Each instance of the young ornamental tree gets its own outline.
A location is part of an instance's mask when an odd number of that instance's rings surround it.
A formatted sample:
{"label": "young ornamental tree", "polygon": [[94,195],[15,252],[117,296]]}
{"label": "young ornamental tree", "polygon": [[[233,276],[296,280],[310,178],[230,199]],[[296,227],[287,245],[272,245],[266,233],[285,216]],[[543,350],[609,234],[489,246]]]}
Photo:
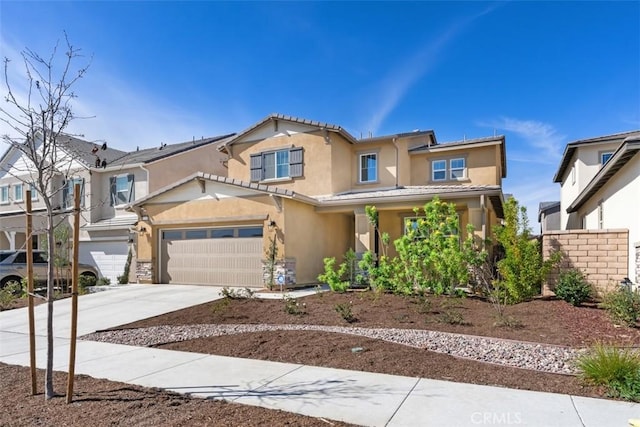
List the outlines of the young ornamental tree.
{"label": "young ornamental tree", "polygon": [[[43,57],[28,48],[21,52],[21,57],[24,74],[17,74],[9,58],[4,58],[4,80],[6,88],[4,103],[0,105],[0,120],[9,128],[8,133],[1,136],[2,140],[21,153],[25,163],[22,170],[4,171],[12,174],[36,191],[45,208],[46,221],[47,248],[54,248],[56,221],[61,221],[57,209],[60,189],[55,186],[56,179],[65,174],[65,168],[69,169],[74,158],[63,158],[60,148],[60,141],[65,135],[65,130],[75,117],[72,111],[72,102],[75,97],[73,87],[86,73],[90,60],[83,66],[75,67],[76,62],[81,58],[80,50],[72,46],[65,32],[63,50],[57,43],[50,56]],[[55,261],[53,251],[48,250],[47,290],[47,359],[45,379],[45,399],[54,398],[53,379],[53,314]]]}
{"label": "young ornamental tree", "polygon": [[540,293],[542,283],[551,269],[559,262],[560,252],[553,253],[548,260],[543,261],[539,245],[539,241],[531,236],[526,209],[524,206],[520,206],[515,198],[511,197],[504,203],[504,224],[496,228],[495,234],[497,243],[501,246],[504,252],[504,257],[497,262],[499,277],[497,283],[497,290],[507,303],[517,303],[527,300]]}

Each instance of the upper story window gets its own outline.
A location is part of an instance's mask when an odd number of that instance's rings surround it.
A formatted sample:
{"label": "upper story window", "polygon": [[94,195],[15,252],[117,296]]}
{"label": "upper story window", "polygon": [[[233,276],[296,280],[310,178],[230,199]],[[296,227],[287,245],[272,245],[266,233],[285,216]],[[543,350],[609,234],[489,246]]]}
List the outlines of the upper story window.
{"label": "upper story window", "polygon": [[115,176],[110,178],[110,206],[116,206],[124,205],[133,202],[135,195],[134,186],[134,174],[123,175]]}
{"label": "upper story window", "polygon": [[449,163],[450,163],[450,177],[452,180],[463,179],[466,177],[466,167],[464,158],[458,158],[454,159],[451,159]]}
{"label": "upper story window", "polygon": [[443,181],[450,180],[457,181],[467,179],[466,159],[462,156],[457,158],[453,158],[446,160],[444,159],[432,161],[432,181]]}
{"label": "upper story window", "polygon": [[377,173],[377,154],[373,153],[368,153],[366,154],[361,154],[359,157],[359,165],[360,163],[359,172],[359,182],[364,183],[375,182],[378,180]]}
{"label": "upper story window", "polygon": [[38,200],[38,193],[36,187],[33,183],[30,183],[29,186],[30,186],[31,196],[31,200],[34,201]]}
{"label": "upper story window", "polygon": [[258,181],[284,179],[299,177],[303,176],[303,149],[300,147],[296,148],[291,148],[269,151],[250,155],[251,182]]}
{"label": "upper story window", "polygon": [[571,171],[571,183],[572,185],[575,184],[576,180],[576,170],[575,165],[573,165]]}
{"label": "upper story window", "polygon": [[613,154],[613,152],[604,152],[600,154],[600,161],[601,165],[602,165],[606,164]]}
{"label": "upper story window", "polygon": [[69,208],[74,206],[74,194],[75,184],[80,184],[80,198],[81,206],[84,206],[84,178],[69,178],[65,183],[63,189],[63,208]]}
{"label": "upper story window", "polygon": [[9,186],[7,185],[2,185],[4,186],[0,186],[0,204],[8,204],[9,202]]}
{"label": "upper story window", "polygon": [[435,181],[441,181],[446,180],[447,177],[446,172],[446,164],[447,166],[446,160],[438,160],[432,162],[432,180]]}
{"label": "upper story window", "polygon": [[289,150],[280,150],[273,152],[263,154],[263,171],[264,169],[263,179],[270,179],[289,178]]}
{"label": "upper story window", "polygon": [[14,195],[13,201],[16,202],[22,202],[24,197],[23,196],[23,185],[22,183],[18,183],[13,185]]}

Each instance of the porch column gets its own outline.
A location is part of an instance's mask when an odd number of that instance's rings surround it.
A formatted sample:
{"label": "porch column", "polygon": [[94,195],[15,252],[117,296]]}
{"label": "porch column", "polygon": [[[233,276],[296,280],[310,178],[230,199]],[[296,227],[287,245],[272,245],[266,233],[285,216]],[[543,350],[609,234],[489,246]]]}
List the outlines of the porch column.
{"label": "porch column", "polygon": [[485,196],[481,194],[479,201],[479,207],[475,208],[469,208],[469,223],[473,225],[475,229],[475,235],[484,241],[487,237],[487,210],[485,200]]}
{"label": "porch column", "polygon": [[371,249],[371,235],[372,237],[371,228],[367,216],[365,213],[364,208],[358,208],[354,210],[355,222],[355,249],[354,249],[357,254],[361,254]]}

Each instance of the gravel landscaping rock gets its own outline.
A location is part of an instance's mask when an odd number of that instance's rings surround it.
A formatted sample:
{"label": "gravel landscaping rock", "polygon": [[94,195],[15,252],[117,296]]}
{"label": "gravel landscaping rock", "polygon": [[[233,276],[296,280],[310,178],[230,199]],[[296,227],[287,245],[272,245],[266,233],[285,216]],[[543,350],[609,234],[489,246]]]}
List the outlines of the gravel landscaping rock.
{"label": "gravel landscaping rock", "polygon": [[268,331],[318,331],[356,335],[390,342],[473,360],[506,366],[559,374],[576,374],[572,361],[583,351],[561,346],[532,343],[435,331],[410,329],[368,328],[294,324],[277,325],[261,324],[198,324],[200,325],[161,326],[103,331],[85,335],[81,339],[137,346],[157,346],[163,344],[216,336]]}

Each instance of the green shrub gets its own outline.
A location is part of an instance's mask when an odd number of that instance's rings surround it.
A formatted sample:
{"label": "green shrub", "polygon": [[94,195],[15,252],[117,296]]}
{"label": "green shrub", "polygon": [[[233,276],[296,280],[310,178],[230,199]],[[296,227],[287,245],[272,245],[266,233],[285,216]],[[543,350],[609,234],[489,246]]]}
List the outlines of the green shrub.
{"label": "green shrub", "polygon": [[339,266],[337,271],[335,267],[336,261],[335,257],[323,258],[324,266],[324,273],[319,275],[318,279],[320,282],[328,284],[332,291],[343,293],[349,288],[350,283],[347,279],[348,266],[346,261]]}
{"label": "green shrub", "polygon": [[111,280],[110,279],[106,277],[101,277],[103,278],[99,278],[96,283],[97,286],[108,286],[111,284]]}
{"label": "green shrub", "polygon": [[88,275],[80,275],[78,279],[78,291],[81,295],[85,294],[89,292],[89,288],[93,287],[96,285],[97,281],[96,277]]}
{"label": "green shrub", "polygon": [[592,384],[606,386],[609,396],[623,398],[629,400],[638,401],[640,398],[640,357],[635,353],[627,349],[621,349],[601,344],[597,344],[589,350],[589,351],[578,358],[576,364],[580,372],[581,377]]}
{"label": "green shrub", "polygon": [[118,284],[128,284],[129,282],[129,278],[130,268],[132,257],[132,253],[131,249],[129,249],[124,269],[123,274],[118,276],[117,278],[118,282]]}
{"label": "green shrub", "polygon": [[357,321],[357,319],[353,313],[352,308],[352,303],[350,302],[348,303],[344,303],[336,304],[334,308],[342,318],[344,320],[348,323],[353,323]]}
{"label": "green shrub", "polygon": [[6,284],[0,291],[0,310],[8,309],[14,300],[22,298],[25,294],[25,279],[21,282],[13,281]]}
{"label": "green shrub", "polygon": [[616,290],[605,294],[603,299],[602,306],[608,313],[615,323],[625,325],[630,327],[635,326],[640,314],[640,294],[626,287],[621,287]]}
{"label": "green shrub", "polygon": [[284,305],[284,310],[287,314],[300,316],[306,314],[306,304],[304,303],[300,304],[297,299],[286,295],[283,297]]}
{"label": "green shrub", "polygon": [[515,198],[511,197],[504,203],[504,224],[496,227],[495,234],[497,242],[502,248],[505,256],[497,262],[499,277],[496,288],[508,303],[517,303],[527,300],[540,293],[542,283],[551,269],[560,261],[560,252],[553,253],[548,260],[543,261],[538,240],[532,239],[527,216],[526,207],[520,207]]}
{"label": "green shrub", "polygon": [[557,297],[575,306],[580,306],[581,304],[589,299],[592,293],[592,287],[586,280],[582,272],[576,269],[561,272],[555,291]]}

